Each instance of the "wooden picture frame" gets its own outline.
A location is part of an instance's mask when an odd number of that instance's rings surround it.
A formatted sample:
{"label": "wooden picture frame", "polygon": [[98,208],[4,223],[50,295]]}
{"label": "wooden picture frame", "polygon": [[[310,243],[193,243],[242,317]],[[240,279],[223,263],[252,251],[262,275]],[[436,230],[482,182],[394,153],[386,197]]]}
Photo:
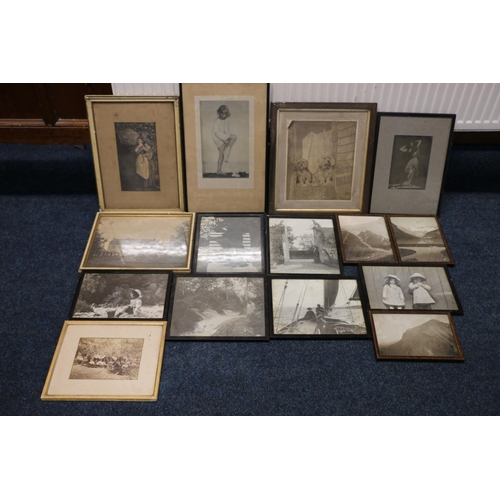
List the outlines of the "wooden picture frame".
{"label": "wooden picture frame", "polygon": [[163,213],[128,213],[124,212],[114,213],[109,212],[105,213],[99,212],[95,218],[94,223],[80,266],[80,270],[173,270],[179,272],[190,272],[192,248],[194,231],[194,213],[167,214]]}
{"label": "wooden picture frame", "polygon": [[274,103],[271,107],[271,134],[269,200],[268,213],[276,215],[344,212],[363,213],[368,212],[368,202],[371,190],[372,164],[377,107],[376,103]]}
{"label": "wooden picture frame", "polygon": [[398,113],[379,113],[377,121],[377,143],[374,170],[374,176],[370,208],[370,213],[438,215],[446,168],[448,163],[456,115],[452,114]]}
{"label": "wooden picture frame", "polygon": [[185,150],[187,197],[188,210],[196,212],[245,212],[256,213],[265,211],[267,131],[268,100],[269,86],[264,83],[182,83],[181,88]]}
{"label": "wooden picture frame", "polygon": [[179,98],[162,96],[142,96],[138,97],[89,95],[85,97],[86,101],[99,202],[102,211],[185,211],[185,206],[180,127]]}
{"label": "wooden picture frame", "polygon": [[413,312],[369,311],[375,350],[377,360],[410,361],[464,361],[464,356],[451,315],[447,313],[429,312],[423,311]]}
{"label": "wooden picture frame", "polygon": [[41,400],[110,401],[157,401],[165,340],[166,321],[142,322],[120,322],[66,321],[63,326],[42,393]]}

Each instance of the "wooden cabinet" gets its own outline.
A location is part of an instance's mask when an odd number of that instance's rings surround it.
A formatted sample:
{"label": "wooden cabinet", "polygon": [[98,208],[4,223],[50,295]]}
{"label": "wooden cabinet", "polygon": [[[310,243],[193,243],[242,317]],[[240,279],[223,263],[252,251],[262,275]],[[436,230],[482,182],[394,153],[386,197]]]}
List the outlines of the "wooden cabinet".
{"label": "wooden cabinet", "polygon": [[90,142],[87,117],[84,96],[90,94],[112,95],[111,84],[99,84],[95,83],[85,84],[57,84],[35,83],[33,84],[0,84],[0,142],[7,143],[62,144],[78,144]]}

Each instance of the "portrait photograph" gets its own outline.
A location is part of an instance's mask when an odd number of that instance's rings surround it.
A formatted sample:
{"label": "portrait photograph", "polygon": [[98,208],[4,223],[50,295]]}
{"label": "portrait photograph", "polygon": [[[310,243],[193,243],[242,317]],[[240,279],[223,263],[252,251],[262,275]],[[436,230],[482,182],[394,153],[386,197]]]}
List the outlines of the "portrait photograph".
{"label": "portrait photograph", "polygon": [[271,337],[280,338],[362,338],[368,335],[358,284],[356,278],[333,279],[271,278],[271,285],[273,316],[273,321]]}
{"label": "portrait photograph", "polygon": [[119,320],[142,319],[163,319],[170,276],[169,272],[144,273],[140,272],[84,272],[81,277],[70,316],[73,319],[114,319]]}
{"label": "portrait photograph", "polygon": [[394,360],[408,360],[463,361],[464,357],[451,316],[446,313],[384,313],[370,312],[377,359]]}
{"label": "portrait photograph", "polygon": [[305,274],[341,274],[341,265],[338,254],[336,237],[332,219],[310,218],[287,218],[269,217],[269,273],[292,274],[296,273]]}
{"label": "portrait photograph", "polygon": [[352,263],[363,262],[396,262],[396,257],[392,246],[390,237],[384,216],[357,216],[337,215],[337,219],[340,233],[340,239],[344,263],[348,262]]}
{"label": "portrait photograph", "polygon": [[390,227],[401,262],[408,262],[437,263],[454,264],[448,245],[445,240],[442,229],[437,218],[433,216],[389,216]]}
{"label": "portrait photograph", "polygon": [[167,335],[169,339],[234,340],[266,340],[268,336],[266,330],[265,293],[264,277],[234,276],[176,276],[175,281],[175,286],[173,299],[169,315],[169,329]]}
{"label": "portrait photograph", "polygon": [[42,400],[108,400],[153,401],[157,399],[166,330],[166,321],[135,322],[70,320],[65,322],[56,349],[42,393]]}
{"label": "portrait photograph", "polygon": [[394,310],[422,310],[449,311],[455,314],[459,314],[463,312],[447,268],[443,266],[376,266],[360,265],[361,273],[367,293],[370,309],[379,310],[389,309]]}
{"label": "portrait photograph", "polygon": [[236,216],[228,215],[214,216],[198,214],[198,231],[195,252],[194,271],[200,273],[264,273],[262,234],[263,230],[263,219],[261,215],[251,216]]}
{"label": "portrait photograph", "polygon": [[189,272],[193,231],[193,214],[178,215],[156,214],[112,214],[98,213],[95,220],[94,225],[80,268],[81,270],[116,269],[152,269],[165,270],[172,269]]}

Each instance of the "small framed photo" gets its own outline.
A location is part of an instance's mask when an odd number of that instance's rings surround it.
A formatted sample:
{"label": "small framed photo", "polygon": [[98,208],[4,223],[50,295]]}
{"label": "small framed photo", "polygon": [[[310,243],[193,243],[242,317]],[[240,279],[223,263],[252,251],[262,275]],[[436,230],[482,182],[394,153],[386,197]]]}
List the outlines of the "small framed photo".
{"label": "small framed photo", "polygon": [[267,123],[268,105],[268,83],[183,83],[181,87],[183,114],[188,207],[191,212],[245,212],[256,213],[265,211]]}
{"label": "small framed photo", "polygon": [[130,213],[105,213],[99,212],[96,217],[79,270],[174,270],[180,272],[190,272],[191,256],[194,227],[194,213],[175,214],[153,213],[144,214]]}
{"label": "small framed photo", "polygon": [[397,262],[396,254],[392,243],[385,216],[381,215],[336,215],[340,234],[341,251],[344,264],[350,263],[369,262]]}
{"label": "small framed photo", "polygon": [[390,229],[392,234],[398,256],[400,262],[417,263],[428,263],[453,265],[454,261],[447,243],[441,226],[436,216],[421,216],[410,215],[406,216],[388,216]]}
{"label": "small framed photo", "polygon": [[368,308],[374,310],[420,310],[450,312],[454,314],[464,314],[448,270],[447,266],[423,266],[393,265],[389,266],[381,265],[360,265],[360,272],[368,299]]}
{"label": "small framed photo", "polygon": [[375,103],[278,103],[272,105],[271,116],[271,147],[270,170],[269,203],[268,214],[284,214],[321,212],[325,213],[342,212],[352,212],[367,213],[371,185],[372,163],[377,107]]}
{"label": "small framed photo", "polygon": [[42,400],[108,400],[153,401],[157,399],[165,340],[166,322],[162,321],[138,322],[131,321],[123,322],[99,322],[82,320],[80,321],[65,321],[42,393]]}
{"label": "small framed photo", "polygon": [[168,291],[171,281],[171,272],[165,271],[137,272],[133,271],[103,271],[99,272],[85,272],[81,275],[70,314],[70,319],[103,320],[161,320],[165,318]]}
{"label": "small framed photo", "polygon": [[190,276],[174,276],[174,285],[169,312],[169,326],[166,339],[175,340],[268,340],[266,320],[266,289],[264,277],[253,277],[246,275],[190,275]]}
{"label": "small framed photo", "polygon": [[87,110],[100,207],[102,211],[112,210],[157,211],[185,211],[180,132],[179,98],[159,96],[142,97],[114,96],[91,96],[86,96]]}
{"label": "small framed photo", "polygon": [[357,278],[337,278],[312,276],[304,277],[270,278],[272,301],[272,320],[271,339],[295,339],[299,338],[318,339],[361,339],[370,337],[362,301],[359,284]]}
{"label": "small framed photo", "polygon": [[377,142],[372,193],[370,209],[370,213],[438,215],[443,183],[450,150],[456,115],[443,114],[378,113]]}
{"label": "small framed photo", "polygon": [[451,315],[447,313],[427,312],[423,311],[417,312],[393,312],[389,311],[379,312],[369,311],[377,360],[428,361],[464,361],[464,356]]}
{"label": "small framed photo", "polygon": [[269,273],[273,274],[342,274],[342,266],[339,256],[338,243],[332,218],[279,217],[268,217],[269,254]]}
{"label": "small framed photo", "polygon": [[264,259],[264,216],[260,214],[197,214],[197,226],[193,264],[194,273],[258,273],[263,274],[265,270]]}

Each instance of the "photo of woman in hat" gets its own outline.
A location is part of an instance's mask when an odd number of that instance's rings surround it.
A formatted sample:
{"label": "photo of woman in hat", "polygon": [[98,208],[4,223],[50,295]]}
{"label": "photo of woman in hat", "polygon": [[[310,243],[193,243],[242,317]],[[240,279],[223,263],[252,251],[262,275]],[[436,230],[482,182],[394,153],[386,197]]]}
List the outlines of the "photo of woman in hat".
{"label": "photo of woman in hat", "polygon": [[410,276],[409,292],[413,297],[413,309],[423,309],[425,310],[432,309],[432,305],[435,304],[435,301],[429,292],[431,288],[427,283],[426,277],[419,273],[415,273]]}
{"label": "photo of woman in hat", "polygon": [[390,274],[385,277],[385,283],[383,287],[383,297],[382,301],[387,309],[396,309],[400,310],[405,309],[405,300],[401,285],[400,279],[395,275]]}

